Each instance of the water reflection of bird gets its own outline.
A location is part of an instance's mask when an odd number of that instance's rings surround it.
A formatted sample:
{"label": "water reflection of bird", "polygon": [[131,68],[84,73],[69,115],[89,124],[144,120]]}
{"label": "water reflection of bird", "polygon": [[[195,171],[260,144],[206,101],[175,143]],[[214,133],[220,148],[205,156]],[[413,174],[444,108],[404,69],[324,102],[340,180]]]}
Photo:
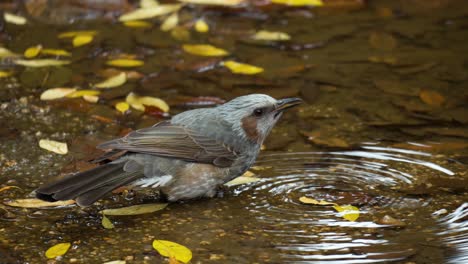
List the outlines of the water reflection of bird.
{"label": "water reflection of bird", "polygon": [[110,191],[125,185],[140,187],[151,187],[159,189],[170,201],[174,201],[199,197],[213,197],[218,186],[244,173],[254,162],[259,152],[261,145],[282,114],[284,110],[302,102],[297,97],[278,100],[264,94],[252,94],[236,98],[222,105],[213,108],[197,109],[180,113],[170,120],[159,123],[151,127],[138,130],[130,133],[124,137],[100,144],[98,148],[111,150],[97,160],[103,164],[90,170],[70,175],[39,187],[35,192],[38,198],[48,201],[75,199],[79,206],[89,206]]}

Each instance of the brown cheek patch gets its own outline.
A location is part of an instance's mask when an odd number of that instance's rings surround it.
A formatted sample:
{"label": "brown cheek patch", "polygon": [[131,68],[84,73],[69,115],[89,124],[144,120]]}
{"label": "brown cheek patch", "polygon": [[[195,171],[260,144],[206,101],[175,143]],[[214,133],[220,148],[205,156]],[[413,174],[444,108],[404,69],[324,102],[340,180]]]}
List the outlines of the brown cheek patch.
{"label": "brown cheek patch", "polygon": [[259,134],[257,128],[257,120],[255,117],[250,116],[242,118],[241,123],[242,121],[242,127],[244,130],[248,138],[253,141],[258,141],[259,139]]}

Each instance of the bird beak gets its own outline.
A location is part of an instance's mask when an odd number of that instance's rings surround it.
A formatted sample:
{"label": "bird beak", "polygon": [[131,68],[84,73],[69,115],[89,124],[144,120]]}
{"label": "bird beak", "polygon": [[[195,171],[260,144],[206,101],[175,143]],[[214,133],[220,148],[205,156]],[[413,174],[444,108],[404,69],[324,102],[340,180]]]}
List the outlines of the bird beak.
{"label": "bird beak", "polygon": [[277,105],[275,111],[280,112],[300,104],[302,103],[302,99],[298,98],[287,98],[283,99],[277,100]]}

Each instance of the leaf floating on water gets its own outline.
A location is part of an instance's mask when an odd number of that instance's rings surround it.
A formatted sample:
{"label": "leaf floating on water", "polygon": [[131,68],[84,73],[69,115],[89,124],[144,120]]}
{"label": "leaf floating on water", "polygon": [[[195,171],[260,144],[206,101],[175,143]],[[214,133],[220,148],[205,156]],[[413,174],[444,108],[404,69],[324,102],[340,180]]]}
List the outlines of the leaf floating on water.
{"label": "leaf floating on water", "polygon": [[95,84],[94,87],[99,88],[110,88],[117,87],[122,85],[127,81],[127,77],[125,72],[122,72],[118,74],[114,76],[113,76],[102,82]]}
{"label": "leaf floating on water", "polygon": [[303,196],[304,197],[300,197],[299,200],[300,202],[305,204],[320,205],[336,205],[336,203],[330,202],[329,202],[322,200],[319,201],[312,198],[307,197]]}
{"label": "leaf floating on water", "polygon": [[338,212],[340,212],[343,218],[349,221],[356,221],[359,217],[360,213],[359,208],[349,205],[345,205],[341,206],[336,204],[332,207]]}
{"label": "leaf floating on water", "polygon": [[120,102],[115,105],[116,110],[117,110],[122,113],[124,113],[128,111],[130,107],[130,105],[128,103],[124,102]]}
{"label": "leaf floating on water", "polygon": [[246,0],[179,0],[179,2],[194,4],[207,5],[213,5],[232,6],[239,5],[239,4],[244,2]]}
{"label": "leaf floating on water", "polygon": [[229,54],[226,50],[215,47],[207,44],[193,45],[186,44],[182,46],[182,47],[185,52],[195,55],[204,56],[224,56]]}
{"label": "leaf floating on water", "polygon": [[322,1],[320,0],[271,0],[272,3],[278,4],[282,4],[292,6],[322,6],[324,5]]}
{"label": "leaf floating on water", "polygon": [[68,251],[71,246],[71,243],[60,243],[51,247],[45,252],[45,256],[50,259],[60,256],[64,255]]}
{"label": "leaf floating on water", "polygon": [[31,47],[25,50],[24,55],[24,57],[29,58],[33,58],[37,56],[38,56],[42,49],[42,45],[37,45],[32,47]]}
{"label": "leaf floating on water", "polygon": [[8,77],[14,74],[12,73],[14,72],[8,71],[0,71],[0,78],[3,78]]}
{"label": "leaf floating on water", "polygon": [[179,18],[177,13],[175,12],[168,17],[167,17],[161,25],[160,28],[163,31],[169,31],[176,27],[179,21]]}
{"label": "leaf floating on water", "polygon": [[103,214],[101,223],[104,228],[107,229],[113,229],[115,226],[114,225],[109,218],[105,217],[107,216]]}
{"label": "leaf floating on water", "polygon": [[62,56],[71,56],[71,53],[65,50],[57,49],[42,49],[41,52],[43,54],[49,55]]}
{"label": "leaf floating on water", "polygon": [[251,75],[260,73],[264,71],[264,69],[259,67],[247,64],[235,62],[236,61],[226,61],[222,64],[226,67],[233,73],[238,74],[242,74]]}
{"label": "leaf floating on water", "polygon": [[20,65],[28,67],[39,67],[56,66],[60,66],[70,64],[71,62],[67,60],[63,60],[45,59],[38,59],[34,60],[15,60],[14,63],[18,65]]}
{"label": "leaf floating on water", "polygon": [[158,251],[159,254],[166,257],[173,258],[184,263],[188,263],[192,258],[192,252],[186,247],[177,243],[165,240],[154,240],[152,244],[153,248]]}
{"label": "leaf floating on water", "polygon": [[53,89],[49,89],[43,92],[40,97],[41,100],[52,100],[62,98],[66,96],[75,92],[77,90],[74,88],[51,88]]}
{"label": "leaf floating on water", "polygon": [[226,186],[231,187],[233,186],[245,184],[259,181],[261,178],[249,176],[240,176],[224,184]]}
{"label": "leaf floating on water", "polygon": [[269,31],[261,30],[263,31],[259,31],[252,36],[252,38],[256,40],[269,41],[286,41],[291,39],[290,35],[286,34],[288,33],[281,32],[277,32]]}
{"label": "leaf floating on water", "polygon": [[78,47],[91,43],[93,41],[94,37],[93,35],[86,35],[82,34],[84,35],[78,35],[74,37],[72,43],[74,47]]}
{"label": "leaf floating on water", "polygon": [[71,205],[75,203],[76,202],[72,200],[49,202],[38,199],[15,199],[17,200],[13,200],[4,202],[4,204],[9,205],[7,206],[26,208],[33,208],[52,207],[58,207]]}
{"label": "leaf floating on water", "polygon": [[169,204],[165,203],[152,203],[150,204],[145,204],[137,205],[126,207],[111,209],[106,209],[99,212],[103,214],[104,215],[114,215],[118,216],[127,215],[137,215],[151,213],[162,210],[163,209]]}
{"label": "leaf floating on water", "polygon": [[95,96],[100,94],[101,93],[100,91],[92,90],[78,90],[66,95],[66,97],[71,98],[76,98],[86,96],[86,95],[91,96]]}
{"label": "leaf floating on water", "polygon": [[58,38],[72,38],[76,37],[80,35],[91,35],[93,36],[97,34],[97,31],[91,30],[89,31],[76,31],[64,32],[58,35]]}
{"label": "leaf floating on water", "polygon": [[202,19],[198,19],[195,24],[195,29],[196,31],[201,33],[205,33],[209,31],[209,25]]}
{"label": "leaf floating on water", "polygon": [[444,103],[446,98],[439,93],[435,91],[427,90],[421,90],[419,94],[420,99],[425,103],[428,105],[436,107],[441,107]]}
{"label": "leaf floating on water", "polygon": [[128,27],[139,28],[148,28],[152,27],[152,24],[148,22],[139,20],[132,20],[130,21],[126,21],[125,20],[124,25]]}
{"label": "leaf floating on water", "polygon": [[9,23],[19,25],[23,25],[27,23],[27,19],[21,16],[13,14],[6,12],[4,12],[4,20]]}
{"label": "leaf floating on water", "polygon": [[153,97],[147,96],[138,96],[132,92],[127,95],[126,100],[127,103],[137,110],[141,111],[145,111],[145,105],[150,106],[158,107],[160,109],[164,112],[168,112],[169,111],[169,107],[166,102],[161,99]]}
{"label": "leaf floating on water", "polygon": [[141,8],[140,8],[125,14],[119,17],[119,21],[125,22],[123,21],[137,20],[153,18],[154,17],[166,15],[177,11],[181,8],[182,5],[178,4],[163,4],[159,5],[149,7]]}
{"label": "leaf floating on water", "polygon": [[39,142],[39,147],[52,152],[63,155],[68,153],[68,148],[66,143],[64,143],[52,140],[42,139]]}
{"label": "leaf floating on water", "polygon": [[113,60],[110,60],[106,62],[107,65],[121,67],[136,67],[144,65],[144,62],[140,60],[130,59],[117,59]]}

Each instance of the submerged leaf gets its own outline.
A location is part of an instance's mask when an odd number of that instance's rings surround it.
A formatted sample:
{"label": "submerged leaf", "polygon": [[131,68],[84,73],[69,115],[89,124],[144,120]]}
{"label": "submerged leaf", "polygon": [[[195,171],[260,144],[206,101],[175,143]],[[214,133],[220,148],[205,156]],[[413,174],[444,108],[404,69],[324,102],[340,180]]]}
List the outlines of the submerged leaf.
{"label": "submerged leaf", "polygon": [[240,176],[224,184],[226,186],[231,187],[233,186],[245,184],[259,181],[261,178],[249,176]]}
{"label": "submerged leaf", "polygon": [[152,24],[148,22],[139,20],[133,20],[129,21],[125,21],[123,24],[128,27],[141,28],[148,28],[152,27]]}
{"label": "submerged leaf", "polygon": [[39,147],[52,152],[63,155],[68,153],[68,148],[66,143],[64,143],[52,140],[42,139],[39,142]]}
{"label": "submerged leaf", "polygon": [[102,226],[106,229],[113,229],[115,227],[113,223],[111,222],[109,218],[105,217],[107,216],[103,214],[102,219],[102,223],[101,221]]}
{"label": "submerged leaf", "polygon": [[14,53],[7,49],[3,47],[0,47],[0,58],[7,57],[11,57],[16,56],[18,55]]}
{"label": "submerged leaf", "polygon": [[75,203],[76,202],[72,200],[49,202],[38,199],[15,199],[17,200],[13,200],[4,202],[4,204],[9,205],[7,206],[26,208],[33,208],[52,207],[57,207],[71,205]]}
{"label": "submerged leaf", "polygon": [[64,255],[69,249],[71,247],[71,243],[60,243],[51,247],[45,252],[45,256],[50,259],[53,258]]}
{"label": "submerged leaf", "polygon": [[112,209],[106,209],[99,212],[103,214],[104,215],[138,215],[142,214],[151,213],[162,210],[163,209],[169,204],[165,203],[152,203],[150,204],[143,204],[125,207]]}
{"label": "submerged leaf", "polygon": [[421,90],[419,96],[422,101],[428,105],[436,107],[438,107],[442,106],[445,101],[445,97],[443,96],[439,93],[435,91],[427,90]]}
{"label": "submerged leaf", "polygon": [[359,208],[349,205],[345,205],[341,206],[336,204],[332,207],[337,211],[340,212],[343,218],[349,221],[356,221],[359,217],[360,211],[359,213]]}
{"label": "submerged leaf", "polygon": [[140,60],[130,59],[117,59],[113,60],[110,60],[106,62],[107,65],[121,67],[136,67],[144,65],[144,62]]}
{"label": "submerged leaf", "polygon": [[213,5],[232,6],[237,5],[244,2],[246,0],[179,0],[179,2],[194,4],[209,5]]}
{"label": "submerged leaf", "polygon": [[62,98],[66,96],[75,92],[77,90],[74,88],[52,88],[45,91],[40,95],[40,99],[43,100],[52,100]]}
{"label": "submerged leaf", "polygon": [[195,24],[195,29],[196,31],[201,33],[205,33],[209,31],[209,27],[207,23],[202,19],[198,19]]}
{"label": "submerged leaf", "polygon": [[178,23],[179,19],[178,14],[175,12],[165,19],[163,23],[161,24],[160,29],[163,31],[169,31],[176,27]]}
{"label": "submerged leaf", "polygon": [[13,73],[14,72],[8,71],[0,71],[0,78],[3,78],[11,76]]}
{"label": "submerged leaf", "polygon": [[161,99],[153,97],[147,96],[138,96],[132,92],[127,95],[126,100],[127,103],[137,110],[144,111],[145,109],[145,105],[150,106],[158,107],[160,109],[164,112],[168,112],[169,111],[169,107],[166,102]]}
{"label": "submerged leaf", "polygon": [[117,87],[122,85],[126,82],[127,78],[126,73],[124,72],[122,72],[118,74],[114,76],[113,76],[102,82],[95,84],[94,87],[99,88],[110,88]]}
{"label": "submerged leaf", "polygon": [[140,8],[125,14],[119,17],[119,21],[125,22],[124,21],[136,20],[152,18],[154,17],[166,15],[177,11],[181,8],[181,4],[161,4],[163,5],[158,5],[144,8]]}
{"label": "submerged leaf", "polygon": [[65,32],[58,35],[58,38],[72,38],[76,37],[80,35],[91,35],[93,36],[97,34],[97,31],[91,30],[89,31],[75,31]]}
{"label": "submerged leaf", "polygon": [[300,202],[305,204],[320,205],[336,205],[336,203],[330,202],[329,202],[322,200],[319,201],[312,198],[307,197],[303,196],[299,198],[299,200]]}
{"label": "submerged leaf", "polygon": [[66,95],[66,97],[71,98],[76,98],[86,96],[95,96],[100,94],[100,91],[92,90],[78,90]]}
{"label": "submerged leaf", "polygon": [[277,4],[281,4],[293,6],[323,6],[323,2],[320,0],[271,0],[271,2]]}
{"label": "submerged leaf", "polygon": [[1,188],[0,187],[0,192],[1,192],[11,189],[15,188],[20,189],[22,189],[20,187],[16,186],[5,186]]}
{"label": "submerged leaf", "polygon": [[126,261],[124,260],[115,260],[113,261],[109,261],[102,264],[126,264]]}
{"label": "submerged leaf", "polygon": [[242,74],[251,75],[260,73],[264,71],[264,69],[259,67],[247,64],[237,62],[229,60],[224,62],[223,61],[223,65],[229,69],[232,73],[238,74]]}
{"label": "submerged leaf", "polygon": [[186,247],[177,243],[165,240],[154,240],[152,244],[153,248],[158,251],[159,254],[166,257],[173,258],[184,263],[188,263],[192,258],[192,252]]}
{"label": "submerged leaf", "polygon": [[4,12],[4,20],[9,23],[19,25],[23,25],[27,23],[27,19],[21,16],[13,14],[6,12]]}
{"label": "submerged leaf", "polygon": [[97,103],[99,101],[99,97],[95,95],[83,95],[82,99],[83,98],[86,101],[92,103]]}
{"label": "submerged leaf", "polygon": [[51,55],[62,56],[71,56],[71,53],[65,50],[57,49],[42,49],[41,52],[43,54]]}
{"label": "submerged leaf", "polygon": [[124,102],[120,102],[115,105],[116,110],[117,110],[122,113],[124,113],[128,111],[130,106],[128,103]]}
{"label": "submerged leaf", "polygon": [[284,41],[289,40],[292,38],[287,33],[281,32],[277,32],[261,30],[257,32],[251,37],[256,40],[271,41]]}
{"label": "submerged leaf", "polygon": [[60,66],[65,65],[70,63],[70,61],[66,60],[43,59],[37,59],[35,60],[15,60],[14,63],[20,65],[28,67],[39,67],[56,66]]}
{"label": "submerged leaf", "polygon": [[87,34],[81,34],[83,35],[78,35],[74,37],[72,43],[74,47],[79,47],[87,44],[93,41],[94,37],[93,35]]}
{"label": "submerged leaf", "polygon": [[38,56],[42,49],[42,45],[37,45],[32,47],[31,47],[25,50],[24,55],[24,57],[29,58],[33,58],[37,56]]}
{"label": "submerged leaf", "polygon": [[226,50],[218,48],[208,44],[206,44],[194,45],[186,44],[182,46],[182,47],[185,52],[195,55],[204,56],[224,56],[229,54]]}

